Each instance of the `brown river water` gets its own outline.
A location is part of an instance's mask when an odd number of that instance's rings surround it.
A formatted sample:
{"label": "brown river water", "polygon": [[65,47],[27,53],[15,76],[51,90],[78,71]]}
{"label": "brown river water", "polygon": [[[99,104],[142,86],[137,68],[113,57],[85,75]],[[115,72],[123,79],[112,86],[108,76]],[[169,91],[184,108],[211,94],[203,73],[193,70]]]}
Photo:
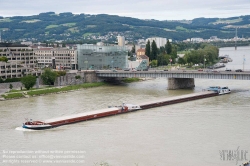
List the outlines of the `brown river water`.
{"label": "brown river water", "polygon": [[[250,81],[232,80],[217,80],[195,79],[196,87],[192,90],[167,90],[167,79],[152,79],[140,82],[114,86],[93,88],[72,92],[0,102],[0,146],[1,156],[0,165],[78,165],[95,166],[99,165],[122,166],[156,166],[179,165],[192,166],[201,165],[206,166],[217,165],[224,166],[239,165],[250,160]],[[110,105],[119,105],[123,102],[134,104],[155,99],[199,92],[211,85],[227,86],[232,90],[232,94],[219,96],[182,103],[145,110],[88,121],[62,126],[48,130],[36,131],[25,130],[20,127],[26,118],[37,120],[43,120],[66,115],[106,108]],[[244,66],[245,70],[250,70],[250,47],[238,47],[237,51],[231,48],[220,48],[220,55],[227,54],[234,60],[225,67],[234,70],[243,67],[243,54],[246,59]]]}

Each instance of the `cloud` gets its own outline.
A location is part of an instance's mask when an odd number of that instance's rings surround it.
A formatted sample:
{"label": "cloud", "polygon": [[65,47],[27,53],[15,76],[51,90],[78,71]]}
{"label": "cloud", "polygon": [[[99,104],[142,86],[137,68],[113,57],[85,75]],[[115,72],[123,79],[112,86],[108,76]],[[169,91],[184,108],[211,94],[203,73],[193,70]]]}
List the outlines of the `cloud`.
{"label": "cloud", "polygon": [[42,12],[46,12],[53,11],[57,13],[68,12],[76,13],[95,14],[107,14],[132,17],[143,19],[154,19],[158,20],[175,19],[191,19],[201,17],[229,17],[249,14],[250,8],[250,0],[238,0],[237,2],[234,0],[221,1],[217,0],[204,1],[196,0],[163,0],[142,0],[133,1],[135,0],[129,0],[123,1],[119,0],[113,1],[115,0],[93,0],[89,1],[85,0],[70,1],[66,0],[22,0],[20,4],[20,0],[1,0],[0,11],[2,16],[31,15],[36,15]]}

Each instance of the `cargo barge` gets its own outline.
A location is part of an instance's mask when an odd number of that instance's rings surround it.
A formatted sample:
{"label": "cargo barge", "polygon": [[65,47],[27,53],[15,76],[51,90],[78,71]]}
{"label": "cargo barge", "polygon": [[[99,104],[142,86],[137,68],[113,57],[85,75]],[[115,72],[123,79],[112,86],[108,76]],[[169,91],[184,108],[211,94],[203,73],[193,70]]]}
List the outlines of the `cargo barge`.
{"label": "cargo barge", "polygon": [[98,110],[87,112],[77,114],[66,116],[50,119],[43,121],[32,121],[32,119],[28,121],[28,119],[25,123],[24,122],[22,127],[28,129],[39,130],[51,128],[74,123],[90,120],[113,115],[125,113],[136,110],[141,109],[139,105],[125,104],[123,102],[122,106],[116,106],[109,108]]}
{"label": "cargo barge", "polygon": [[163,99],[159,99],[154,101],[141,103],[138,105],[142,108],[140,109],[147,109],[162,106],[173,104],[189,101],[205,98],[211,97],[219,95],[218,92],[214,91],[204,91],[202,92],[196,93],[183,95],[179,96],[170,97]]}
{"label": "cargo barge", "polygon": [[122,106],[117,106],[109,108],[94,111],[81,113],[73,115],[60,117],[46,120],[44,121],[34,121],[30,120],[25,122],[22,127],[28,129],[39,130],[51,128],[69,124],[79,122],[95,119],[108,116],[120,114],[138,110],[141,109],[147,109],[162,106],[179,103],[193,100],[211,97],[219,95],[219,93],[215,91],[202,91],[204,92],[190,94],[179,96],[170,97],[163,99],[159,99],[155,101],[146,102],[136,105],[128,104],[124,104],[123,102]]}

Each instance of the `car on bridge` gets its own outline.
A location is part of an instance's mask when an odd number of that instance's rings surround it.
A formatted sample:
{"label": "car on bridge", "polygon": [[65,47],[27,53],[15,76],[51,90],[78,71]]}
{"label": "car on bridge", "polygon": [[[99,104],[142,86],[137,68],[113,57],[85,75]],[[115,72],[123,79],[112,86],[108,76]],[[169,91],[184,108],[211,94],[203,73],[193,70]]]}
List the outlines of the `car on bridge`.
{"label": "car on bridge", "polygon": [[235,72],[242,72],[244,71],[240,69],[236,69],[238,70],[235,70]]}
{"label": "car on bridge", "polygon": [[125,68],[122,70],[126,71],[130,71],[130,68]]}
{"label": "car on bridge", "polygon": [[231,69],[227,69],[224,71],[231,71]]}

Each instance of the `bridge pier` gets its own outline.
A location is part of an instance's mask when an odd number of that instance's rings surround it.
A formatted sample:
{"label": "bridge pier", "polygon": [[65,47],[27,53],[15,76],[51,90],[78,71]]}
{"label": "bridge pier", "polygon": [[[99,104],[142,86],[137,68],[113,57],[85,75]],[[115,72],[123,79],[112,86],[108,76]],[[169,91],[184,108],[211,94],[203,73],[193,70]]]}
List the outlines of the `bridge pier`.
{"label": "bridge pier", "polygon": [[84,73],[84,79],[85,81],[83,82],[88,83],[99,82],[98,79],[97,75],[96,77],[96,72],[92,70],[86,70],[82,72]]}
{"label": "bridge pier", "polygon": [[185,89],[194,88],[195,86],[194,82],[194,78],[168,78],[168,89],[170,90],[181,89]]}

